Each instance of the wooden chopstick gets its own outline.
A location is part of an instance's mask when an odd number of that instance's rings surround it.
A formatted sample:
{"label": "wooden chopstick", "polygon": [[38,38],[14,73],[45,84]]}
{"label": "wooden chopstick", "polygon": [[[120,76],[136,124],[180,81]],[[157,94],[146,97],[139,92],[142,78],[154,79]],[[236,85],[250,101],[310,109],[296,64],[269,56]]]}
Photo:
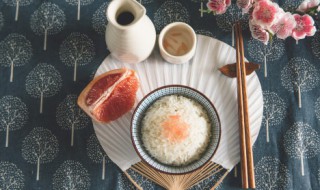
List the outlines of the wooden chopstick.
{"label": "wooden chopstick", "polygon": [[243,40],[242,34],[241,27],[239,23],[237,23],[235,29],[236,36],[237,68],[237,78],[238,100],[239,122],[241,157],[241,164],[242,184],[243,188],[247,189],[248,188],[255,188],[255,179],[252,148],[251,140],[248,107],[247,91],[246,82],[246,73],[244,53]]}
{"label": "wooden chopstick", "polygon": [[244,50],[243,40],[241,26],[239,23],[239,28],[241,52],[242,56],[241,67],[242,75],[241,75],[243,83],[242,85],[243,89],[243,98],[244,112],[245,132],[246,145],[247,161],[248,170],[249,182],[249,188],[255,188],[255,180],[254,165],[252,148],[250,127],[249,118],[247,91],[246,78],[246,72]]}
{"label": "wooden chopstick", "polygon": [[240,144],[241,164],[242,189],[243,188],[247,189],[249,187],[248,184],[248,176],[247,165],[246,144],[245,138],[244,120],[244,116],[243,103],[242,98],[243,100],[241,73],[241,59],[240,46],[239,39],[238,26],[236,23],[235,27],[236,41],[236,60],[237,80],[237,86],[238,106],[238,110],[239,126]]}

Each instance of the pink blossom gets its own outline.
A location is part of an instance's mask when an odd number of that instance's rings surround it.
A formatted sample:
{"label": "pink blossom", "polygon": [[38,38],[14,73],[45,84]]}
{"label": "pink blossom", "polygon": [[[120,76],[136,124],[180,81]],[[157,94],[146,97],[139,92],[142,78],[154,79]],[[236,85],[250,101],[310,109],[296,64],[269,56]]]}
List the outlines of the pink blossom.
{"label": "pink blossom", "polygon": [[267,31],[257,24],[256,24],[252,21],[250,21],[249,24],[250,30],[253,38],[254,38],[262,42],[266,45],[268,44],[269,38],[269,33]]}
{"label": "pink blossom", "polygon": [[255,3],[252,15],[252,17],[256,24],[266,28],[272,25],[276,19],[276,14],[277,14],[279,10],[279,6],[275,3],[272,2],[268,0],[263,0]]}
{"label": "pink blossom", "polygon": [[294,16],[296,23],[297,23],[295,28],[293,29],[292,33],[292,37],[297,40],[302,39],[303,39],[307,36],[312,36],[314,35],[316,31],[316,27],[314,25],[314,21],[312,17],[308,15],[303,15],[303,16],[296,14],[292,15]]}
{"label": "pink blossom", "polygon": [[[297,10],[298,11],[303,12],[307,12],[308,10],[308,9],[318,6],[320,2],[319,0],[306,0],[302,2],[299,6]],[[319,7],[318,8],[319,10]]]}
{"label": "pink blossom", "polygon": [[296,22],[294,17],[291,13],[287,12],[286,13],[280,14],[279,15],[280,18],[279,18],[275,24],[270,27],[270,31],[274,34],[276,34],[278,38],[283,39],[287,38],[287,37],[291,36],[292,32],[292,31],[296,26]]}
{"label": "pink blossom", "polygon": [[226,12],[227,8],[227,6],[226,1],[230,1],[231,3],[231,0],[210,0],[207,4],[207,6],[209,9],[210,10],[217,14],[222,14]]}
{"label": "pink blossom", "polygon": [[229,7],[231,4],[231,0],[226,0],[226,2],[225,2],[227,7]]}
{"label": "pink blossom", "polygon": [[252,7],[253,1],[254,0],[237,0],[237,4],[239,8],[241,8],[243,13],[248,13],[250,8]]}

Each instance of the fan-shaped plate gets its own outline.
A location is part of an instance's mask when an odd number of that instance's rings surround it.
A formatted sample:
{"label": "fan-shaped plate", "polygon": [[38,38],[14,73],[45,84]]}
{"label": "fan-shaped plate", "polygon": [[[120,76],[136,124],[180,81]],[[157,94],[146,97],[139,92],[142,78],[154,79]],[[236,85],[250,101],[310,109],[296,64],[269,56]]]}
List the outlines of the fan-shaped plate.
{"label": "fan-shaped plate", "polygon": [[[237,92],[236,79],[229,78],[221,74],[218,68],[228,64],[236,62],[236,53],[234,48],[218,40],[206,36],[198,35],[198,41],[195,57],[187,63],[178,65],[165,62],[160,55],[157,47],[148,59],[143,62],[136,64],[126,64],[118,61],[110,56],[105,59],[96,72],[96,76],[113,69],[124,67],[134,69],[137,73],[140,79],[141,86],[137,93],[137,103],[147,94],[153,90],[164,85],[179,84],[188,86],[194,88],[203,93],[212,101],[216,108],[221,122],[221,138],[217,151],[211,160],[227,169],[232,169],[240,160],[237,105]],[[94,129],[103,148],[111,160],[119,166],[124,171],[130,168],[131,165],[141,161],[133,147],[130,135],[130,123],[134,108],[132,110],[117,120],[108,124],[104,124],[93,122]],[[263,100],[261,87],[257,74],[253,73],[247,77],[247,89],[249,108],[251,135],[254,143],[259,133],[263,112]]]}

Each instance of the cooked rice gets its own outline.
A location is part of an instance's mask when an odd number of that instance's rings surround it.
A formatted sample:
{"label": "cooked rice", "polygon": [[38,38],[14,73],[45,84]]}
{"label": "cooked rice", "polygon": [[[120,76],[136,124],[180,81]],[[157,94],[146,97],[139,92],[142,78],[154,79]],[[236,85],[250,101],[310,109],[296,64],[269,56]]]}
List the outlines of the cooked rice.
{"label": "cooked rice", "polygon": [[[148,109],[142,122],[142,141],[147,151],[157,160],[162,163],[177,166],[186,165],[196,160],[198,160],[208,145],[211,134],[210,129],[210,123],[206,110],[197,102],[183,96],[173,95],[169,95],[158,100]],[[188,133],[189,135],[183,140],[178,142],[172,141],[164,136],[162,124],[172,115],[179,115],[182,120],[189,125]]]}

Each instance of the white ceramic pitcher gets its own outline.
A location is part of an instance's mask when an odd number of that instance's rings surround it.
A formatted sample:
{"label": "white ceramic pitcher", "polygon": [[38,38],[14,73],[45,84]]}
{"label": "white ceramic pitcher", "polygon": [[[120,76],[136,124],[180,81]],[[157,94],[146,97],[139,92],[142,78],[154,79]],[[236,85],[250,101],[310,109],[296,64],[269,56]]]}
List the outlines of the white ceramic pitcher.
{"label": "white ceramic pitcher", "polygon": [[154,26],[152,22],[146,14],[146,10],[141,4],[134,0],[112,0],[107,9],[107,16],[108,22],[106,30],[106,43],[109,50],[112,56],[121,61],[127,63],[138,63],[146,59],[151,53],[154,47],[156,39],[156,31]]}

